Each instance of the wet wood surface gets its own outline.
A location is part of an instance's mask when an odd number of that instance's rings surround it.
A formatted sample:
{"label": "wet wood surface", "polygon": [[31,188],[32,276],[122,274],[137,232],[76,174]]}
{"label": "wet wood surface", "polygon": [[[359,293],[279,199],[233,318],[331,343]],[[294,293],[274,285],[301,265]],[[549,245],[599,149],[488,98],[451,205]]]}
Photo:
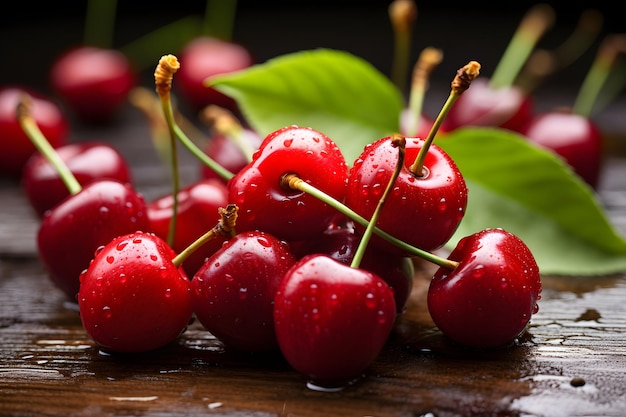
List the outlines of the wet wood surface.
{"label": "wet wood surface", "polygon": [[[426,308],[426,292],[432,267],[418,263],[412,295],[406,313],[398,319],[390,340],[361,380],[339,392],[328,393],[309,390],[303,377],[290,368],[280,356],[241,356],[228,351],[196,322],[170,347],[140,355],[107,355],[100,352],[82,328],[78,312],[50,282],[37,256],[35,238],[39,224],[17,182],[0,178],[0,416],[239,416],[430,416],[435,417],[458,416],[626,416],[626,274],[608,277],[543,277],[542,299],[525,335],[511,348],[494,351],[472,351],[453,345],[434,327]],[[73,141],[105,139],[119,148],[131,164],[137,188],[150,200],[170,190],[170,179],[150,144],[149,130],[142,116],[129,106],[114,124],[99,129],[73,125]],[[623,99],[599,115],[599,122],[609,130],[605,173],[598,193],[601,201],[617,228],[626,234],[626,132],[623,117],[626,107]],[[242,40],[257,49],[291,40],[294,49],[318,46],[318,27],[300,25],[311,31],[309,38],[262,35],[255,15],[241,25],[249,29]],[[190,182],[198,175],[198,163],[183,151],[183,181]],[[557,96],[549,89],[541,105],[546,108],[570,102],[573,92]],[[350,45],[376,45],[374,32],[343,39]],[[446,98],[448,76],[443,84],[433,86],[429,96]],[[490,50],[501,50],[508,37],[493,37]],[[53,48],[38,42],[44,58],[53,53]],[[466,59],[454,60],[461,50],[451,50],[453,69]],[[271,16],[263,14],[263,30]],[[387,25],[385,17],[372,21]],[[436,110],[442,101],[434,100],[432,105]],[[369,46],[355,51],[368,54]],[[270,51],[266,57],[287,51]],[[439,26],[433,25],[435,39]]]}
{"label": "wet wood surface", "polygon": [[[17,182],[4,180],[1,188],[0,229],[0,416],[146,415],[303,416],[529,416],[624,416],[626,405],[626,275],[590,278],[572,277],[544,277],[543,298],[526,334],[511,349],[475,352],[452,345],[435,329],[425,306],[426,291],[432,267],[418,263],[414,289],[407,312],[399,318],[388,344],[362,380],[336,394],[309,390],[303,377],[291,369],[280,356],[241,356],[228,351],[195,321],[176,343],[158,351],[139,355],[113,356],[101,353],[82,328],[77,311],[51,283],[37,257],[35,238],[38,222]],[[152,152],[149,134],[142,116],[130,107],[115,125],[99,131],[120,148],[133,167],[137,187],[149,199],[169,190],[167,172]],[[613,146],[599,194],[611,218],[622,231],[626,230],[626,159],[620,148]],[[183,179],[190,182],[197,174],[198,163],[183,152]],[[77,139],[92,137],[90,128],[76,129]]]}

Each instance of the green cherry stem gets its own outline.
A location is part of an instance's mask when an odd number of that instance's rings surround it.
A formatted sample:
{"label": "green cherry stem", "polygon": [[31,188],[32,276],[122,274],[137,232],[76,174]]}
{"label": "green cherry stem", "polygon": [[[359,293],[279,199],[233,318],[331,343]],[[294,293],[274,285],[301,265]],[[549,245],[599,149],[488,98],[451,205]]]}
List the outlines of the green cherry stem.
{"label": "green cherry stem", "polygon": [[219,236],[229,236],[231,237],[235,235],[235,227],[238,214],[238,207],[234,204],[230,204],[226,207],[217,209],[220,215],[220,219],[216,225],[193,242],[177,255],[173,260],[174,265],[178,267],[195,251],[206,243]]}
{"label": "green cherry stem", "polygon": [[374,230],[385,202],[393,187],[404,165],[406,141],[405,137],[398,134],[394,134],[391,139],[391,144],[398,149],[398,159],[396,166],[384,192],[378,202],[377,206],[370,219],[357,248],[355,254],[351,263],[351,267],[358,268],[361,263]]}
{"label": "green cherry stem", "polygon": [[24,132],[29,138],[36,148],[48,161],[55,169],[71,195],[75,195],[81,191],[82,187],[67,165],[62,159],[41,131],[35,120],[31,115],[32,98],[28,94],[24,94],[18,103],[16,110],[16,116],[19,124]]}
{"label": "green cherry stem", "polygon": [[619,54],[626,53],[626,34],[613,34],[607,36],[601,44],[594,60],[581,86],[573,107],[573,112],[583,116],[590,117],[602,89],[615,66]]}
{"label": "green cherry stem", "polygon": [[200,113],[201,120],[212,128],[216,133],[224,136],[235,144],[249,162],[252,160],[252,156],[255,150],[243,137],[244,128],[233,113],[226,109],[216,105],[208,105]]}
{"label": "green cherry stem", "polygon": [[170,142],[172,177],[173,212],[167,239],[167,243],[172,247],[176,229],[178,209],[178,195],[180,187],[180,178],[178,166],[178,159],[176,133],[173,128],[174,123],[174,115],[171,103],[171,99],[170,95],[173,77],[174,73],[178,70],[180,66],[175,56],[171,55],[164,55],[159,61],[154,73],[156,90],[160,98],[165,118],[170,129]]}
{"label": "green cherry stem", "polygon": [[[353,221],[358,223],[366,228],[370,222],[338,200],[306,182],[293,173],[287,173],[282,176],[281,180],[281,184],[284,188],[304,192],[324,202],[346,216]],[[374,227],[374,233],[400,248],[414,255],[437,265],[450,269],[454,269],[458,264],[458,262],[443,258],[429,252],[408,244],[376,227]]]}
{"label": "green cherry stem", "polygon": [[388,11],[394,34],[394,48],[391,79],[400,91],[404,93],[406,86],[406,77],[408,73],[409,63],[409,59],[411,48],[411,38],[415,22],[417,18],[417,8],[414,0],[394,0],[389,6]]}
{"label": "green cherry stem", "polygon": [[451,90],[449,95],[440,112],[434,122],[432,127],[419,152],[409,170],[416,176],[419,177],[423,176],[423,170],[424,164],[428,150],[434,140],[436,134],[446,116],[460,95],[469,88],[473,80],[479,75],[481,66],[477,61],[471,61],[467,64],[458,70],[456,75],[451,84]]}
{"label": "green cherry stem", "polygon": [[85,45],[89,45],[98,46],[104,48],[110,48],[113,44],[114,25],[116,16],[117,0],[88,0],[86,13],[85,17],[83,41]]}
{"label": "green cherry stem", "polygon": [[511,86],[514,82],[538,41],[553,24],[555,19],[555,13],[553,9],[549,4],[542,3],[534,6],[526,13],[506,48],[490,79],[490,85],[494,88],[501,88]]}
{"label": "green cherry stem", "polygon": [[414,67],[412,77],[409,98],[409,110],[412,117],[410,117],[406,132],[408,136],[414,136],[417,134],[426,92],[431,73],[439,65],[443,58],[443,54],[442,50],[432,47],[428,47],[423,49]]}

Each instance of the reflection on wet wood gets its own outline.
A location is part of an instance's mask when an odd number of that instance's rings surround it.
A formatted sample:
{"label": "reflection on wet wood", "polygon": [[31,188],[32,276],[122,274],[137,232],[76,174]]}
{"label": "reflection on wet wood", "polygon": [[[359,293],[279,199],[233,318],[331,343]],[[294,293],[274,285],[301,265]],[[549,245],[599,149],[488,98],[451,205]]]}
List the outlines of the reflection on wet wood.
{"label": "reflection on wet wood", "polygon": [[[155,352],[140,355],[114,356],[102,354],[83,331],[75,306],[69,305],[49,281],[36,256],[35,238],[37,223],[17,184],[4,182],[1,187],[0,292],[0,416],[147,415],[170,416],[178,415],[333,416],[579,416],[585,415],[624,416],[626,404],[626,276],[586,279],[545,277],[539,312],[533,318],[527,333],[512,348],[495,351],[470,351],[452,344],[439,333],[428,316],[425,300],[431,266],[419,264],[412,297],[406,313],[400,318],[384,351],[360,381],[337,393],[309,391],[302,376],[293,371],[279,355],[241,356],[228,351],[195,321],[175,344]],[[137,120],[130,131],[146,140],[143,146],[120,139],[115,142],[127,155],[148,199],[168,190],[167,171],[159,168],[156,156],[144,152],[149,140]],[[606,177],[601,193],[611,216],[624,231],[626,165],[623,159],[613,159],[607,164],[612,175]],[[183,174],[192,179],[196,168],[190,159]]]}

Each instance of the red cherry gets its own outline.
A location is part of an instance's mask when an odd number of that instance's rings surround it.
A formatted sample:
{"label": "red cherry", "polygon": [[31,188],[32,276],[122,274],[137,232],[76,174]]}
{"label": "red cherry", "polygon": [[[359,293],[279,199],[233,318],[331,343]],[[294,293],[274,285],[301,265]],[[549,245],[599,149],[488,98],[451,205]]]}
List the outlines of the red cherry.
{"label": "red cherry", "polygon": [[110,180],[98,180],[88,184],[77,193],[68,197],[46,213],[43,218],[38,231],[37,240],[39,255],[53,283],[66,294],[69,300],[75,301],[79,286],[79,277],[81,272],[88,267],[96,249],[121,235],[141,230],[150,231],[146,205],[142,195],[136,192],[130,185]]}
{"label": "red cherry", "polygon": [[[417,176],[410,171],[411,164],[424,144],[424,140],[407,138],[405,164],[396,181],[377,222],[378,227],[389,234],[411,245],[427,251],[432,251],[441,247],[449,240],[457,228],[464,215],[467,203],[467,188],[464,178],[453,160],[440,148],[434,144],[430,145],[424,163],[424,176]],[[366,146],[355,162],[349,174],[345,204],[364,218],[371,218],[381,196],[394,171],[397,160],[397,149],[393,147],[391,137],[386,137]],[[378,236],[373,236],[371,243],[385,251],[408,255]],[[357,225],[357,230],[363,230],[363,226]]]}
{"label": "red cherry", "polygon": [[[402,313],[405,309],[413,286],[414,268],[411,258],[383,252],[374,246],[368,245],[360,265],[361,268],[374,273],[384,279],[394,292],[394,297],[398,313]],[[313,254],[325,254],[333,259],[349,266],[353,259],[362,236],[356,233],[354,226],[351,222],[349,224],[339,227],[330,227],[320,236],[291,244],[292,250],[299,258]]]}
{"label": "red cherry", "polygon": [[[205,152],[208,156],[230,172],[237,173],[247,165],[249,161],[241,150],[234,141],[227,136],[222,134],[216,134],[211,137],[206,145]],[[252,149],[258,149],[264,139],[253,130],[248,128],[243,128],[242,133],[242,140],[246,141]],[[206,165],[201,165],[201,178],[222,178]]]}
{"label": "red cherry", "polygon": [[[122,183],[131,183],[131,170],[123,155],[116,148],[105,142],[81,142],[83,143],[67,144],[56,149],[58,155],[65,163],[81,185],[85,185],[97,179],[109,179],[118,181]],[[39,216],[43,216],[46,210],[50,209],[70,194],[68,188],[62,180],[57,171],[44,155],[36,153],[27,161],[22,174],[22,186],[31,205]]]}
{"label": "red cherry", "polygon": [[272,351],[278,349],[273,322],[273,305],[275,293],[285,273],[296,261],[287,244],[273,236],[261,231],[241,233],[232,238],[220,249],[210,257],[194,276],[191,282],[193,305],[195,314],[204,327],[225,344],[239,351],[250,352]]}
{"label": "red cherry", "polygon": [[603,149],[603,139],[601,131],[590,118],[566,110],[542,113],[537,115],[524,125],[520,132],[532,142],[547,149],[551,150],[562,157],[573,169],[577,174],[593,188],[597,188],[602,165]]}
{"label": "red cherry", "polygon": [[474,126],[499,127],[518,132],[524,124],[532,117],[534,104],[532,98],[517,86],[510,86],[499,88],[495,88],[490,85],[488,79],[477,79],[472,82],[472,86],[459,97],[450,109],[442,123],[442,129],[447,132],[461,127]]}
{"label": "red cherry", "polygon": [[78,293],[78,302],[82,324],[87,333],[103,350],[113,352],[144,352],[162,347],[174,341],[186,327],[193,313],[188,279],[183,270],[176,267],[172,261],[176,254],[163,240],[151,233],[137,232],[116,237],[99,249],[89,266],[80,276],[80,289]]}
{"label": "red cherry", "polygon": [[49,98],[30,89],[17,86],[5,86],[0,89],[0,133],[3,139],[3,150],[0,154],[0,174],[10,176],[14,178],[20,178],[25,164],[30,157],[38,151],[22,129],[16,117],[16,108],[23,94],[27,94],[32,98],[31,115],[38,125],[42,133],[48,140],[51,146],[56,148],[66,144],[68,140],[69,124],[59,106]]}
{"label": "red cherry", "polygon": [[285,358],[293,368],[308,377],[310,388],[339,389],[362,375],[379,354],[389,337],[397,313],[392,290],[380,277],[363,269],[353,268],[323,255],[309,255],[300,260],[286,273],[275,297],[274,321],[279,347]]}
{"label": "red cherry", "polygon": [[522,240],[512,233],[499,229],[487,229],[461,239],[448,258],[460,262],[454,271],[440,266],[431,281],[427,297],[428,308],[434,322],[442,332],[452,340],[466,346],[480,348],[490,348],[503,347],[511,343],[524,331],[532,316],[537,310],[537,302],[540,298],[541,284],[539,269],[532,253]]}
{"label": "red cherry", "polygon": [[200,109],[210,104],[215,104],[233,111],[238,111],[237,105],[233,99],[212,88],[205,86],[204,82],[207,78],[215,75],[233,72],[249,68],[254,62],[253,57],[245,47],[236,43],[208,36],[202,36],[193,39],[183,47],[178,55],[181,65],[177,73],[175,86],[179,91],[184,99],[196,109]]}
{"label": "red cherry", "polygon": [[[179,191],[178,196],[178,205],[175,236],[172,246],[173,250],[179,253],[216,225],[220,219],[218,208],[228,205],[228,192],[224,183],[216,179],[206,179],[191,184]],[[170,194],[158,198],[148,203],[147,210],[150,223],[150,230],[166,241],[169,234],[169,230],[173,212],[174,197]],[[188,276],[193,276],[204,263],[207,257],[220,248],[226,237],[211,240],[195,251],[184,261],[182,265]]]}
{"label": "red cherry", "polygon": [[236,174],[229,182],[229,201],[240,208],[236,227],[239,232],[250,230],[262,230],[286,240],[300,240],[321,234],[337,214],[337,210],[308,194],[281,186],[281,179],[286,174],[293,173],[320,190],[340,201],[344,198],[346,180],[348,168],[340,149],[332,140],[322,133],[308,127],[288,126],[272,132],[266,137],[253,157],[253,161]]}
{"label": "red cherry", "polygon": [[67,51],[56,59],[50,70],[50,81],[51,87],[77,115],[82,121],[99,123],[111,120],[126,101],[129,93],[136,84],[136,74],[128,58],[121,52],[116,50],[91,46],[80,46]]}

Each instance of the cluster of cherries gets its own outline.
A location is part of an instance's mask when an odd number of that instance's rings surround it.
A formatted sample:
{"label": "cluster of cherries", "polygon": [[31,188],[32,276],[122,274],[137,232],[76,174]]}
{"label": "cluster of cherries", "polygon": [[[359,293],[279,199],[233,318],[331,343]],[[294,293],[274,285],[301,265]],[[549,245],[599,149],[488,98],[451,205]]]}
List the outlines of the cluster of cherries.
{"label": "cluster of cherries", "polygon": [[502,229],[487,229],[461,239],[447,259],[433,254],[451,239],[465,213],[468,191],[462,175],[452,159],[432,142],[434,131],[425,139],[403,136],[399,152],[398,134],[372,142],[350,166],[334,140],[310,127],[286,126],[260,139],[252,156],[225,176],[208,176],[174,194],[148,201],[133,187],[128,167],[118,151],[103,143],[81,143],[53,148],[44,129],[36,97],[28,96],[17,103],[17,122],[41,152],[30,157],[21,174],[28,199],[42,218],[37,238],[39,255],[53,283],[78,305],[85,332],[106,352],[146,352],[174,342],[194,317],[228,348],[243,352],[280,351],[291,366],[309,379],[312,387],[338,389],[360,377],[385,346],[397,318],[406,310],[414,279],[413,260],[418,256],[439,265],[428,290],[428,308],[437,327],[454,342],[473,348],[496,348],[510,345],[525,329],[536,309],[541,290],[539,269],[529,248],[516,236]]}

